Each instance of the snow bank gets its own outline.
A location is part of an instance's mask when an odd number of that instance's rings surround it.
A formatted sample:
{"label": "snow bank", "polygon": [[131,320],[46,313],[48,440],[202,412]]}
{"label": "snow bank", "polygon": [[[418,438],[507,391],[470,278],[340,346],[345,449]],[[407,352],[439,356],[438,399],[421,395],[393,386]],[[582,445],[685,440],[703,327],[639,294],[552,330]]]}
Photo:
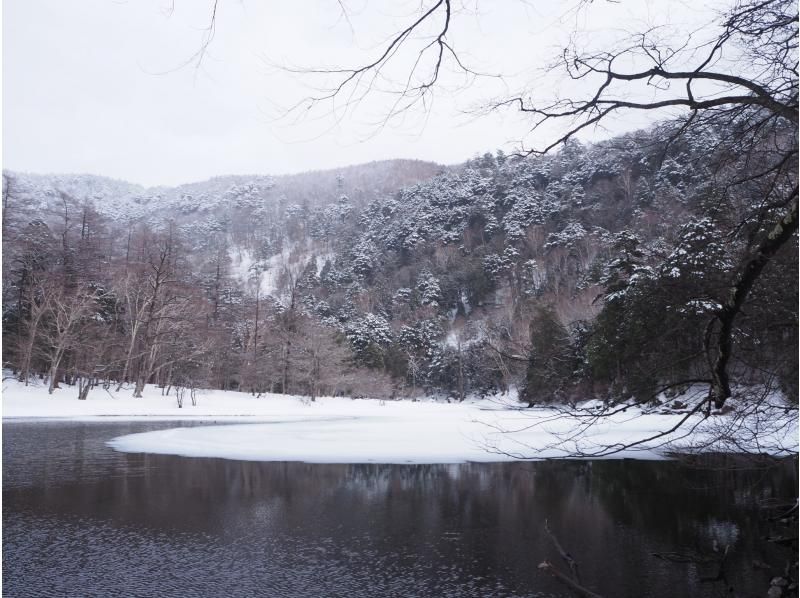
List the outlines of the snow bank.
{"label": "snow bank", "polygon": [[[162,397],[159,389],[148,386],[141,400],[132,398],[130,388],[118,393],[95,389],[86,401],[77,401],[75,388],[60,389],[50,396],[43,385],[26,387],[10,379],[3,383],[3,418],[61,417],[76,420],[96,420],[100,418],[199,419],[237,423],[165,430],[123,436],[108,442],[115,450],[261,461],[301,461],[317,463],[452,463],[469,461],[486,462],[578,456],[606,456],[608,446],[645,439],[673,426],[685,415],[645,413],[633,408],[608,418],[567,417],[552,408],[521,409],[507,397],[453,404],[430,401],[384,401],[323,397],[314,402],[284,395],[268,395],[257,398],[238,392],[202,391],[195,407],[187,399],[180,410],[174,396]],[[662,459],[669,451],[694,447],[716,451],[745,450],[779,453],[797,450],[797,425],[790,420],[759,428],[758,435],[750,434],[744,426],[738,436],[728,426],[736,419],[729,415],[704,419],[692,417],[677,433],[612,454],[616,458]],[[723,437],[729,445],[710,440]]]}
{"label": "snow bank", "polygon": [[114,387],[108,390],[94,388],[84,402],[77,400],[77,388],[68,386],[56,389],[52,395],[48,395],[47,386],[41,383],[33,382],[26,386],[13,379],[4,378],[2,389],[2,418],[64,418],[73,420],[90,421],[101,418],[166,420],[177,419],[233,420],[238,419],[252,419],[261,415],[273,416],[286,408],[297,410],[302,401],[298,398],[281,395],[272,395],[258,399],[245,393],[204,390],[197,391],[197,405],[193,407],[187,390],[182,409],[178,407],[174,391],[168,396],[162,396],[162,390],[152,385],[146,385],[141,398],[134,398],[132,385],[123,388],[120,392],[116,392]]}

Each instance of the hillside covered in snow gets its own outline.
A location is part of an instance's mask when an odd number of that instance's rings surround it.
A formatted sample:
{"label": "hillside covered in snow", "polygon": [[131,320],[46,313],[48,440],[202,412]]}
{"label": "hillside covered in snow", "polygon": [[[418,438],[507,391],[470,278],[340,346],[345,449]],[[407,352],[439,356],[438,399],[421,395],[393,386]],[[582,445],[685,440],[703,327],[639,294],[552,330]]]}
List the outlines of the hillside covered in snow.
{"label": "hillside covered in snow", "polygon": [[[102,381],[133,384],[138,396],[146,384],[292,394],[385,397],[435,395],[459,399],[517,388],[527,403],[555,402],[680,399],[686,388],[706,379],[703,329],[724,303],[732,270],[758,236],[771,206],[753,205],[749,186],[729,187],[730,176],[754,166],[730,151],[727,131],[710,126],[693,128],[675,142],[671,122],[588,147],[572,141],[554,155],[523,157],[489,153],[452,168],[414,160],[381,162],[337,170],[276,177],[222,177],[178,187],[149,189],[94,176],[49,176],[4,172],[3,273],[4,363],[23,379],[37,372],[53,383],[83,381],[86,392]],[[749,310],[737,321],[735,382],[796,398],[797,236],[775,257],[751,291]]]}

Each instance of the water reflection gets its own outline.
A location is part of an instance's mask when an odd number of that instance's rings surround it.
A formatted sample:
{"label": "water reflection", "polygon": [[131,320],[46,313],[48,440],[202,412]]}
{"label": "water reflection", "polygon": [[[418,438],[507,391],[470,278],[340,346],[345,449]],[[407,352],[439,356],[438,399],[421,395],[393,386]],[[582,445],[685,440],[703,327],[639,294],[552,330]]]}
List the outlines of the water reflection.
{"label": "water reflection", "polygon": [[536,570],[537,562],[557,557],[543,531],[544,518],[580,562],[585,583],[608,596],[726,596],[726,585],[699,582],[713,564],[675,564],[652,555],[679,550],[697,555],[712,554],[712,545],[733,544],[728,560],[729,582],[741,593],[763,594],[771,572],[752,569],[752,560],[776,560],[763,541],[767,514],[757,507],[766,500],[794,500],[798,481],[793,463],[765,471],[689,467],[673,462],[611,461],[441,465],[327,465],[295,463],[264,463],[111,452],[103,443],[111,437],[157,428],[155,424],[35,424],[4,424],[3,580],[7,595],[143,595],[208,596],[231,595],[330,596],[498,596],[567,595],[562,588]]}

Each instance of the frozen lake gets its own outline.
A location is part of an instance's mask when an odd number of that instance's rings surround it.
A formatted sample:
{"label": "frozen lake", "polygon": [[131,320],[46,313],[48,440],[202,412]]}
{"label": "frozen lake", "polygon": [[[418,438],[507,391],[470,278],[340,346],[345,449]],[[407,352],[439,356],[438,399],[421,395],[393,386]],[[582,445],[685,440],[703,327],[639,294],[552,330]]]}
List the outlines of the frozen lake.
{"label": "frozen lake", "polygon": [[[734,461],[715,462],[712,470],[672,462],[626,460],[392,465],[388,464],[319,464],[246,461],[115,452],[105,442],[122,435],[176,427],[176,422],[8,422],[3,424],[3,587],[7,596],[392,596],[567,596],[565,589],[535,568],[545,558],[562,565],[542,529],[545,518],[580,564],[584,584],[607,596],[724,596],[731,585],[739,595],[764,595],[773,572],[754,567],[753,562],[785,562],[779,548],[763,541],[779,503],[793,502],[797,494],[796,461],[767,470],[730,469]],[[715,546],[730,545],[725,581],[703,582],[700,578],[717,574]],[[689,556],[694,562],[676,562],[656,557],[655,553]]]}

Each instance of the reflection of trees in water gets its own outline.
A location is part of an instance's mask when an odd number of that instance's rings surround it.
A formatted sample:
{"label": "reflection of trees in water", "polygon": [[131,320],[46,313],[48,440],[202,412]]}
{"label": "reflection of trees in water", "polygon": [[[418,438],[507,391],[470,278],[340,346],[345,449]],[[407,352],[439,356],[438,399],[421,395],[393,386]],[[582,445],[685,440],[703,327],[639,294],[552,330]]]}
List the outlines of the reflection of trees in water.
{"label": "reflection of trees in water", "polygon": [[[354,558],[388,559],[400,566],[457,568],[466,575],[501,579],[513,588],[560,588],[536,571],[536,563],[556,556],[542,526],[546,517],[560,541],[580,562],[584,583],[603,594],[619,595],[619,588],[672,588],[673,595],[700,596],[710,588],[697,582],[703,567],[658,560],[652,553],[685,550],[707,555],[715,539],[720,544],[733,541],[729,564],[738,592],[750,586],[761,593],[765,573],[751,569],[753,559],[769,563],[785,557],[760,540],[767,533],[759,501],[797,496],[797,473],[789,462],[772,470],[730,468],[737,463],[723,461],[703,469],[674,462],[620,461],[564,461],[494,464],[408,465],[265,463],[93,451],[102,444],[88,425],[49,429],[43,451],[53,459],[34,458],[27,474],[33,483],[4,491],[5,509],[91,518],[115,526],[151,529],[161,532],[209,535],[231,544],[269,542],[277,551],[286,546],[325,547],[325,558],[347,563]],[[51,476],[58,464],[70,475]]]}

